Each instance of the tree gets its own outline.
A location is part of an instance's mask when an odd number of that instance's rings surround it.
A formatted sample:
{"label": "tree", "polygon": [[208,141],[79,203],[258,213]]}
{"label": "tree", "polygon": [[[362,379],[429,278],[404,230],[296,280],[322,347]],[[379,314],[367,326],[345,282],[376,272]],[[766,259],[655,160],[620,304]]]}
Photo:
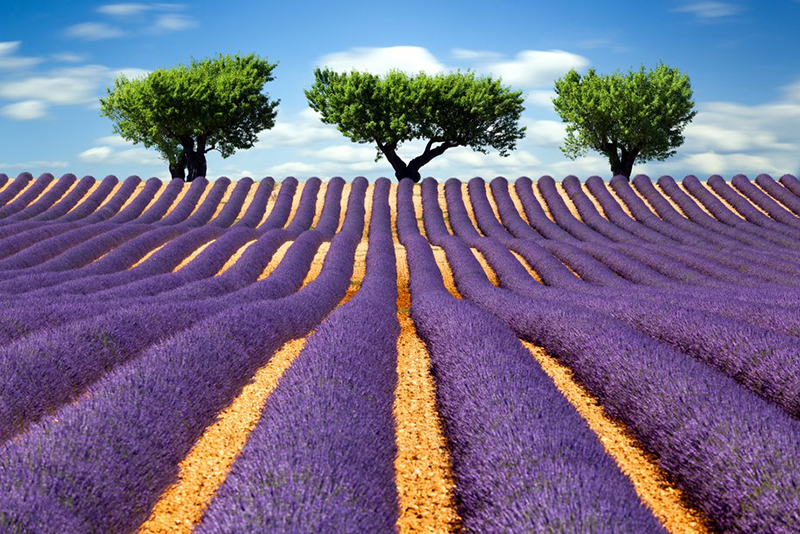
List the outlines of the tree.
{"label": "tree", "polygon": [[[518,128],[517,123],[523,109],[521,91],[513,92],[502,86],[500,81],[487,77],[476,78],[472,72],[431,75],[420,73],[412,77],[400,71],[391,71],[385,77],[363,72],[337,73],[327,69],[315,69],[315,84],[305,92],[311,108],[320,113],[324,123],[335,124],[343,134],[354,142],[375,144],[377,150],[375,162],[385,155],[399,180],[406,177],[420,181],[420,168],[450,148],[467,146],[478,152],[487,153],[486,147],[497,149],[501,156],[507,156],[524,134],[525,128]],[[403,142],[421,138],[427,142],[423,153],[405,163],[396,152]]]}
{"label": "tree", "polygon": [[630,177],[634,163],[642,163],[653,159],[662,161],[675,154],[675,149],[684,142],[682,131],[697,113],[693,110],[692,91],[688,76],[661,63],[653,71],[645,72],[644,67],[626,74],[597,75],[592,68],[583,78],[574,70],[555,82],[556,97],[553,101],[555,109],[566,124],[567,135],[562,152],[571,159],[584,155],[589,147],[608,157],[613,175]]}
{"label": "tree", "polygon": [[159,69],[142,78],[130,79],[122,75],[115,80],[113,88],[107,88],[107,98],[101,100],[101,115],[109,117],[114,123],[114,131],[129,141],[156,148],[168,163],[172,177],[184,178],[184,172],[188,168],[188,181],[207,174],[206,154],[213,150],[218,150],[224,159],[239,149],[251,148],[255,143],[259,132],[274,126],[279,100],[272,101],[262,92],[266,82],[274,80],[271,74],[277,64],[271,64],[253,54],[246,56],[220,55],[213,59],[193,60],[189,66],[181,65],[168,69]]}

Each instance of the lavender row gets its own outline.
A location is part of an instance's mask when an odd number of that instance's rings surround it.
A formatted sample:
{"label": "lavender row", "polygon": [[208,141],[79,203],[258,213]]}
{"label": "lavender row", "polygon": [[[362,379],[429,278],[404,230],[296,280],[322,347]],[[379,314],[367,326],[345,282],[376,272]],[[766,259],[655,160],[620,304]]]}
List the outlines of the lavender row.
{"label": "lavender row", "polygon": [[468,214],[462,198],[461,182],[454,178],[450,178],[445,184],[444,189],[450,225],[455,233],[466,240],[480,239],[481,235],[474,227]]}
{"label": "lavender row", "polygon": [[166,226],[175,225],[184,222],[195,209],[201,197],[208,185],[208,181],[204,177],[200,177],[193,180],[183,196],[180,202],[173,208],[162,218],[152,223],[156,226]]}
{"label": "lavender row", "polygon": [[0,208],[0,219],[5,219],[21,211],[25,208],[33,201],[42,194],[42,193],[50,184],[54,179],[53,175],[49,173],[44,173],[32,183],[11,202]]}
{"label": "lavender row", "polygon": [[207,223],[212,226],[217,226],[221,228],[227,228],[233,224],[240,212],[253,183],[252,178],[246,177],[237,181],[227,201],[214,219]]}
{"label": "lavender row", "polygon": [[[793,213],[800,216],[800,199],[797,195],[793,194],[789,188],[776,182],[768,174],[759,174],[756,178],[755,182],[771,196],[779,201],[785,206],[789,208]],[[792,178],[787,178],[792,175],[787,175],[786,181],[788,184]]]}
{"label": "lavender row", "polygon": [[766,216],[741,195],[736,192],[720,175],[711,175],[707,183],[716,193],[722,197],[738,212],[748,221],[779,234],[784,234],[792,238],[797,239],[799,235],[796,230]]}
{"label": "lavender row", "polygon": [[[656,233],[656,238],[652,237],[652,233],[647,233],[639,228],[633,228],[632,224],[625,227],[618,226],[615,221],[611,222],[602,216],[589,198],[583,191],[579,180],[574,176],[570,175],[565,178],[562,184],[567,195],[573,202],[581,218],[582,222],[600,234],[614,242],[629,242],[641,240],[648,242],[663,242],[665,238]],[[627,222],[634,223],[629,218]],[[645,237],[637,234],[644,233]]]}
{"label": "lavender row", "polygon": [[497,177],[490,182],[490,186],[502,223],[511,233],[516,238],[538,240],[543,237],[530,225],[525,221],[517,210],[508,190],[508,181],[503,177]]}
{"label": "lavender row", "polygon": [[617,292],[615,298],[607,295],[592,298],[584,292],[580,294],[550,289],[545,290],[522,275],[518,262],[500,246],[499,254],[488,256],[490,263],[502,281],[502,285],[524,296],[549,298],[594,309],[629,325],[721,370],[757,394],[779,405],[792,415],[800,417],[800,363],[796,362],[796,355],[800,353],[800,340],[709,313],[673,304],[649,302],[640,298],[626,298],[625,292]]}
{"label": "lavender row", "polygon": [[134,220],[136,223],[151,224],[161,219],[172,205],[174,201],[183,188],[183,180],[176,178],[170,181],[162,192],[154,202],[140,215]]}
{"label": "lavender row", "polygon": [[56,420],[44,420],[18,439],[4,444],[0,466],[0,527],[9,530],[98,532],[129,531],[145,520],[158,497],[176,478],[179,463],[221,409],[229,404],[252,374],[286,341],[307,335],[343,297],[349,285],[358,238],[344,235],[335,237],[320,276],[295,296],[238,307],[204,320],[158,344],[89,389],[87,399],[59,410]]}
{"label": "lavender row", "polygon": [[477,177],[472,179],[468,182],[468,193],[473,211],[478,227],[484,235],[503,240],[513,239],[514,237],[498,220],[493,211],[486,194],[485,183],[482,178]]}
{"label": "lavender row", "polygon": [[535,196],[533,190],[533,185],[530,178],[524,176],[517,179],[515,183],[515,191],[522,205],[527,218],[531,226],[547,239],[569,242],[573,242],[579,240],[577,238],[556,224],[548,218]]}
{"label": "lavender row", "polygon": [[452,458],[459,513],[466,531],[515,530],[590,530],[599,524],[617,531],[661,532],[660,526],[638,499],[629,480],[623,475],[575,410],[557,391],[548,377],[510,331],[495,318],[470,303],[456,300],[447,293],[429,245],[419,236],[410,235],[405,241],[411,278],[412,316],[418,331],[428,346],[437,383],[437,397]]}
{"label": "lavender row", "polygon": [[[705,245],[740,246],[741,242],[734,239],[709,230],[682,215],[662,196],[655,189],[646,175],[638,175],[634,179],[634,184],[639,183],[642,187],[637,186],[638,191],[652,207],[658,216],[656,216],[633,190],[627,178],[619,176],[612,178],[610,185],[638,221],[668,236],[677,241],[688,244]],[[597,198],[599,193],[594,193],[595,188],[599,190],[605,188],[605,183],[599,184],[594,181],[590,189]]]}
{"label": "lavender row", "polygon": [[616,224],[634,233],[633,229],[638,229],[637,235],[652,243],[672,244],[677,243],[699,246],[704,244],[703,240],[693,234],[677,228],[655,216],[644,204],[640,198],[633,193],[627,180],[619,176],[617,182],[623,181],[628,187],[624,191],[623,196],[628,200],[623,200],[633,216],[633,219],[625,213],[619,203],[612,196],[607,187],[606,182],[596,175],[586,180],[586,186],[601,206],[605,215]]}
{"label": "lavender row", "polygon": [[[392,531],[398,515],[398,508],[393,465],[396,452],[392,411],[396,378],[396,355],[399,326],[396,316],[396,271],[388,201],[389,181],[383,177],[375,183],[365,278],[357,294],[322,322],[270,397],[259,422],[197,530],[203,532],[262,530],[297,531]],[[267,484],[271,491],[262,491]]]}
{"label": "lavender row", "polygon": [[122,209],[117,213],[108,219],[108,222],[115,223],[127,223],[139,217],[161,187],[162,183],[158,178],[151,178],[146,181],[144,186],[138,194]]}
{"label": "lavender row", "polygon": [[[255,281],[279,246],[292,237],[285,230],[273,230],[262,235],[233,267],[219,276],[190,283],[164,293],[163,298],[171,302],[179,300],[187,301],[226,295],[244,288]],[[78,320],[106,310],[127,306],[134,302],[138,304],[147,303],[147,299],[133,294],[122,299],[89,302],[84,299],[82,303],[73,306],[70,299],[60,304],[51,298],[41,299],[41,308],[33,310],[27,305],[7,309],[0,323],[0,346],[48,326],[55,326]],[[289,250],[285,260],[270,277],[268,285],[260,284],[244,293],[234,293],[230,296],[233,300],[267,298],[273,298],[275,291],[293,291],[299,286],[308,267],[298,269],[293,278],[285,279],[285,274],[277,275],[294,264],[301,266],[310,262],[320,242],[329,237],[317,231],[310,231],[301,235]],[[117,272],[127,268],[132,261],[160,243],[178,234],[178,229],[170,226],[150,232],[132,240],[83,270],[95,274]],[[342,232],[361,232],[353,229],[357,221],[358,207],[362,202],[368,182],[362,177],[354,181],[348,201],[348,213]],[[323,210],[323,215],[329,210],[339,212],[339,206],[331,202]],[[225,256],[212,249],[209,253],[218,257]],[[162,283],[169,286],[168,277],[162,277]]]}
{"label": "lavender row", "polygon": [[569,210],[560,194],[557,191],[554,180],[549,176],[543,176],[537,182],[537,186],[555,221],[564,229],[577,238],[583,241],[596,242],[611,242],[614,241],[587,226],[576,219]]}
{"label": "lavender row", "polygon": [[[684,178],[682,182],[684,186],[694,197],[720,221],[726,225],[743,231],[783,247],[792,248],[797,246],[791,237],[774,231],[774,229],[763,227],[741,218],[732,212],[717,198],[703,186],[695,176],[689,175]],[[711,184],[711,178],[708,183]]]}
{"label": "lavender row", "polygon": [[75,176],[71,174],[66,174],[58,179],[39,199],[34,201],[16,213],[8,216],[6,220],[11,221],[24,220],[36,216],[40,214],[49,208],[64,195],[67,190],[73,185],[76,180]]}
{"label": "lavender row", "polygon": [[743,532],[789,530],[799,521],[800,499],[797,492],[800,481],[797,459],[800,455],[800,423],[778,407],[756,396],[722,373],[603,314],[545,298],[526,298],[492,286],[467,247],[453,238],[445,246],[460,294],[497,316],[521,337],[539,345],[572,369],[578,379],[600,402],[608,414],[623,421],[631,432],[649,449],[659,456],[661,464],[688,495],[723,530]]}
{"label": "lavender row", "polygon": [[4,208],[8,202],[15,198],[30,182],[33,178],[31,174],[26,172],[23,172],[4,189],[0,193],[0,209]]}
{"label": "lavender row", "polygon": [[292,201],[298,184],[297,180],[293,177],[288,177],[282,181],[281,186],[272,209],[266,220],[257,228],[260,231],[265,231],[277,228],[282,228],[285,224],[291,212]]}
{"label": "lavender row", "polygon": [[789,190],[797,196],[800,197],[800,182],[797,178],[790,174],[786,174],[779,179],[780,183]]}
{"label": "lavender row", "polygon": [[756,204],[769,214],[768,215],[777,222],[800,230],[800,221],[797,217],[780,205],[767,195],[760,190],[749,181],[746,176],[740,174],[733,177],[731,183],[735,188],[749,200]]}
{"label": "lavender row", "polygon": [[239,220],[234,222],[233,227],[240,227],[255,228],[264,216],[269,199],[274,187],[274,179],[271,177],[265,177],[260,181],[256,191],[246,211]]}

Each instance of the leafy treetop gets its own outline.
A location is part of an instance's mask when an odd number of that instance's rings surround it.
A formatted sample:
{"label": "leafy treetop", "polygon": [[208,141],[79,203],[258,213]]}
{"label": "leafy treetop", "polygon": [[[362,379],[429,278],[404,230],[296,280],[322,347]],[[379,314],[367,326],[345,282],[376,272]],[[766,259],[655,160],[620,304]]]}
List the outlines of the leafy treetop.
{"label": "leafy treetop", "polygon": [[[130,141],[156,148],[170,164],[170,168],[180,167],[182,161],[189,167],[189,180],[206,174],[205,153],[216,149],[225,158],[239,149],[251,148],[255,143],[259,132],[274,126],[278,101],[272,101],[262,92],[266,82],[273,80],[272,70],[277,66],[252,54],[245,56],[220,55],[212,59],[192,60],[191,64],[153,71],[144,78],[130,79],[122,75],[115,80],[113,88],[108,88],[106,98],[101,100],[101,114],[112,119],[115,133]],[[179,177],[183,177],[181,168]]]}
{"label": "leafy treetop", "polygon": [[[473,72],[430,75],[422,73],[412,76],[395,70],[382,77],[364,72],[337,73],[327,69],[315,69],[315,84],[305,92],[311,108],[320,113],[324,123],[333,124],[347,137],[356,143],[374,143],[377,149],[376,162],[384,155],[392,165],[397,178],[409,177],[418,182],[421,167],[450,148],[465,146],[486,154],[488,148],[493,148],[506,157],[524,135],[525,128],[519,128],[517,123],[523,109],[521,91],[514,92],[501,85],[500,80],[485,77],[477,78]],[[427,140],[427,144],[422,154],[405,163],[396,153],[401,144],[415,139]]]}
{"label": "leafy treetop", "polygon": [[693,110],[692,91],[688,76],[661,63],[653,71],[645,72],[643,65],[639,71],[599,75],[592,68],[583,77],[574,70],[555,82],[556,97],[553,101],[555,109],[565,123],[567,135],[562,152],[572,159],[586,154],[587,149],[593,149],[608,157],[612,172],[616,175],[630,176],[634,162],[641,163],[654,159],[662,161],[675,154],[675,148],[684,143],[683,130],[696,114]]}

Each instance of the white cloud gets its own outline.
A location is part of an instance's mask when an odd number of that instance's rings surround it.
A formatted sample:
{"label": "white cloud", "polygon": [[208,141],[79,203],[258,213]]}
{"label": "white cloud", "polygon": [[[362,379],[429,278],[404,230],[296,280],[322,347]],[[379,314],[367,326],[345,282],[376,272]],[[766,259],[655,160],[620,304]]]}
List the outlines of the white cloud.
{"label": "white cloud", "polygon": [[488,60],[499,59],[503,57],[503,55],[499,53],[487,51],[477,51],[460,48],[454,48],[451,52],[452,57],[456,59],[477,60]]}
{"label": "white cloud", "polygon": [[117,73],[124,72],[134,75],[140,75],[147,72],[140,69],[125,69],[113,70],[101,65],[85,65],[77,67],[58,69],[29,78],[15,81],[6,81],[0,85],[0,98],[15,100],[39,100],[53,104],[65,105],[86,104],[96,104],[102,88],[113,80]]}
{"label": "white cloud", "polygon": [[593,175],[610,176],[611,172],[608,160],[601,156],[597,155],[588,155],[574,160],[562,160],[555,163],[549,164],[543,169],[532,174],[525,174],[530,177],[538,177],[547,174],[558,180],[562,179],[569,175],[575,175],[583,180]]}
{"label": "white cloud", "polygon": [[115,164],[120,165],[124,164],[139,165],[166,165],[156,151],[139,148],[134,148],[123,150],[115,150],[112,146],[104,145],[100,145],[86,150],[77,155],[81,161],[97,164]]}
{"label": "white cloud", "polygon": [[31,169],[42,168],[46,169],[65,168],[69,166],[69,162],[60,160],[36,160],[34,161],[16,163],[0,163],[0,168],[5,169]]}
{"label": "white cloud", "polygon": [[82,62],[86,59],[84,57],[77,54],[69,53],[58,53],[56,54],[52,54],[51,56],[54,60],[67,63],[77,63]]}
{"label": "white cloud", "polygon": [[566,136],[565,124],[563,122],[548,120],[525,119],[520,121],[526,128],[526,137],[518,143],[530,143],[535,146],[548,147],[560,147]]}
{"label": "white cloud", "polygon": [[83,40],[102,40],[120,37],[127,34],[120,28],[103,23],[91,22],[86,22],[69,27],[65,31],[65,36]]}
{"label": "white cloud", "polygon": [[714,174],[732,174],[752,172],[756,170],[760,173],[776,174],[780,175],[787,172],[771,158],[759,155],[739,153],[719,154],[711,152],[692,154],[685,157],[681,163],[686,167],[697,170],[697,173]]}
{"label": "white cloud", "polygon": [[[800,104],[800,81],[798,81],[786,87],[783,90],[785,100],[795,103]],[[796,1],[800,2],[800,0]]]}
{"label": "white cloud", "polygon": [[112,136],[107,136],[96,139],[95,142],[99,145],[104,145],[114,147],[130,147],[134,145],[128,141],[117,135],[110,135]]}
{"label": "white cloud", "polygon": [[525,102],[533,105],[552,109],[553,105],[552,100],[557,96],[554,90],[534,90],[529,92],[525,98]]}
{"label": "white cloud", "polygon": [[41,118],[45,116],[47,111],[47,104],[40,100],[23,100],[25,101],[18,102],[4,106],[2,109],[2,114],[14,120],[33,120]]}
{"label": "white cloud", "polygon": [[180,31],[198,26],[197,21],[193,18],[185,15],[177,14],[166,14],[157,16],[153,29],[155,31]]}
{"label": "white cloud", "polygon": [[20,41],[12,41],[10,42],[0,42],[0,69],[19,69],[35,65],[41,62],[42,58],[26,57],[19,57],[14,55],[19,48],[21,43]]}
{"label": "white cloud", "polygon": [[365,145],[338,145],[325,147],[317,150],[301,150],[300,153],[306,157],[336,162],[344,162],[373,161],[376,153],[376,149]]}
{"label": "white cloud", "polygon": [[673,10],[677,12],[683,12],[692,14],[701,19],[707,20],[712,19],[718,19],[734,15],[742,11],[742,7],[734,4],[714,1],[708,1],[704,2],[696,2],[684,5]]}
{"label": "white cloud", "polygon": [[110,72],[110,78],[116,78],[121,75],[126,76],[129,80],[146,77],[151,71],[143,69],[137,68],[126,68],[122,69],[114,70]]}
{"label": "white cloud", "polygon": [[480,70],[488,72],[493,75],[502,77],[504,83],[514,86],[537,87],[553,85],[554,80],[562,76],[572,69],[580,70],[584,69],[590,65],[589,60],[585,57],[561,50],[542,51],[532,50],[526,50],[518,53],[514,60],[509,60],[485,63],[480,66]]}
{"label": "white cloud", "polygon": [[327,67],[338,72],[354,70],[366,71],[376,74],[387,74],[391,69],[396,69],[410,73],[417,73],[421,70],[432,75],[446,70],[446,66],[441,63],[426,48],[413,46],[394,46],[396,47],[372,48],[355,48],[345,52],[339,52],[323,56],[316,63],[321,67]]}
{"label": "white cloud", "polygon": [[312,145],[321,141],[338,140],[343,139],[343,135],[337,130],[335,126],[322,123],[319,119],[320,115],[310,108],[306,108],[291,119],[284,120],[278,119],[274,127],[258,134],[258,141],[254,148],[263,149],[270,149],[282,146]]}
{"label": "white cloud", "polygon": [[800,151],[800,136],[796,126],[800,118],[800,102],[783,101],[753,106],[747,106],[733,103],[715,102],[698,105],[698,114],[685,130],[686,145],[703,152],[784,151]]}
{"label": "white cloud", "polygon": [[120,17],[136,15],[149,10],[153,8],[150,5],[138,3],[122,3],[118,4],[108,4],[98,7],[97,11],[104,14],[114,16],[122,16]]}

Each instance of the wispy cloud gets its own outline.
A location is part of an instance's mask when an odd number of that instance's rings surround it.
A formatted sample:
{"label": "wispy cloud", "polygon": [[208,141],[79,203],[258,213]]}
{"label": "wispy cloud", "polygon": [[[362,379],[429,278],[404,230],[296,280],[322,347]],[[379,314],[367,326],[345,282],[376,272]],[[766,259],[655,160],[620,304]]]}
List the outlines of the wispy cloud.
{"label": "wispy cloud", "polygon": [[478,70],[485,71],[493,75],[502,77],[503,82],[513,86],[532,87],[539,87],[552,85],[555,79],[567,73],[571,69],[582,70],[590,66],[590,61],[583,56],[560,50],[543,51],[533,50],[525,50],[518,53],[513,60],[493,61],[479,64]]}
{"label": "wispy cloud", "polygon": [[182,4],[160,3],[118,3],[99,6],[96,10],[100,14],[111,18],[114,24],[103,22],[86,22],[72,26],[66,29],[64,33],[67,37],[85,40],[100,40],[116,38],[133,35],[140,33],[159,34],[186,30],[198,26],[197,20],[189,15],[182,14],[177,12],[185,10],[187,6]]}
{"label": "wispy cloud", "polygon": [[180,14],[164,14],[158,16],[152,27],[155,31],[180,31],[196,27],[198,24],[194,18]]}
{"label": "wispy cloud", "polygon": [[33,120],[43,118],[47,112],[47,104],[40,100],[26,100],[7,105],[0,109],[3,115],[14,120]]}
{"label": "wispy cloud", "polygon": [[18,101],[2,107],[2,112],[6,117],[16,120],[32,120],[44,117],[49,105],[86,105],[97,107],[98,98],[103,92],[103,88],[112,82],[117,75],[124,73],[130,78],[141,76],[149,72],[138,68],[113,69],[100,65],[83,65],[67,68],[61,68],[39,73],[29,77],[3,80],[0,84],[0,99]]}
{"label": "wispy cloud", "polygon": [[34,160],[36,161],[31,161],[15,163],[0,163],[0,169],[21,169],[25,170],[38,169],[46,169],[65,168],[69,166],[69,162],[61,160]]}
{"label": "wispy cloud", "polygon": [[349,71],[353,69],[371,72],[377,74],[386,74],[389,70],[396,69],[411,73],[422,71],[433,74],[446,70],[445,65],[438,61],[434,55],[425,48],[414,46],[394,46],[396,47],[373,48],[354,48],[345,52],[339,52],[323,56],[316,63],[321,67],[327,67],[335,71]]}
{"label": "wispy cloud", "polygon": [[156,151],[143,148],[131,148],[123,150],[119,150],[114,147],[106,145],[101,145],[86,150],[78,154],[78,158],[82,161],[95,164],[104,164],[121,165],[126,164],[155,166],[158,165],[162,166],[167,165]]}
{"label": "wispy cloud", "polygon": [[456,59],[479,60],[493,60],[502,58],[504,56],[499,53],[488,51],[478,51],[460,48],[454,48],[451,52],[452,57]]}
{"label": "wispy cloud", "polygon": [[713,1],[707,1],[705,2],[694,2],[683,5],[674,9],[674,11],[679,12],[689,13],[704,21],[716,20],[726,18],[739,13],[745,9],[742,6],[730,3]]}
{"label": "wispy cloud", "polygon": [[258,141],[254,148],[263,149],[270,149],[285,146],[297,146],[302,145],[309,146],[322,141],[340,140],[345,138],[334,126],[321,123],[319,114],[310,108],[306,108],[292,118],[280,118],[272,129],[266,130],[258,134]]}
{"label": "wispy cloud", "polygon": [[66,63],[79,63],[85,61],[86,57],[76,54],[67,52],[65,53],[57,53],[50,56],[53,60]]}
{"label": "wispy cloud", "polygon": [[0,42],[0,70],[8,70],[25,68],[33,66],[42,62],[42,58],[16,56],[15,54],[20,47],[21,43],[20,41],[12,41],[10,42]]}
{"label": "wispy cloud", "polygon": [[107,15],[121,17],[136,15],[152,9],[152,6],[148,4],[138,3],[121,3],[117,4],[108,4],[97,7],[97,12]]}
{"label": "wispy cloud", "polygon": [[110,39],[125,36],[126,32],[119,28],[105,23],[95,22],[87,22],[68,27],[64,32],[67,37],[89,41]]}

